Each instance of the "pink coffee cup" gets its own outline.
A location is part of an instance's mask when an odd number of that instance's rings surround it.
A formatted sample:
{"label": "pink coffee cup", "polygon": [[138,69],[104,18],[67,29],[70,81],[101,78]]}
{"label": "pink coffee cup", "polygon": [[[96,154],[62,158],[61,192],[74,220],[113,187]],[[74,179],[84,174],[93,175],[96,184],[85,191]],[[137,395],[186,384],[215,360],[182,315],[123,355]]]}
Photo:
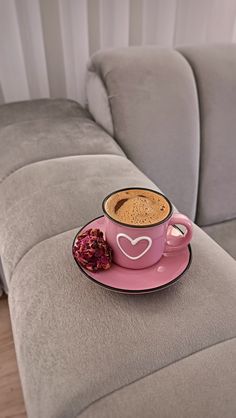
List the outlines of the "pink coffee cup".
{"label": "pink coffee cup", "polygon": [[[103,201],[102,206],[105,217],[105,237],[113,250],[113,261],[117,264],[123,267],[133,269],[139,269],[146,268],[158,262],[164,253],[172,251],[179,251],[188,245],[192,237],[192,223],[190,219],[184,215],[179,213],[173,213],[173,207],[169,200],[162,194],[150,189],[133,187],[117,190],[107,196]],[[123,223],[112,218],[107,212],[105,208],[105,203],[113,194],[134,189],[145,190],[155,193],[165,198],[170,207],[170,211],[165,219],[159,222],[147,226],[143,225],[137,226]],[[170,233],[169,225],[182,224],[186,229],[185,235],[175,236]]]}

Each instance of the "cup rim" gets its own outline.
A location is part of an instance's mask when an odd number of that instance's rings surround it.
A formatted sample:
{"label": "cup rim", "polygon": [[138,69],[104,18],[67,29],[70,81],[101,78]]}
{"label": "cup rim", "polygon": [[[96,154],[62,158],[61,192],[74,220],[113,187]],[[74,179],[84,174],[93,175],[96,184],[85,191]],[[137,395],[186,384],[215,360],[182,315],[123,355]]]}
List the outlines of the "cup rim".
{"label": "cup rim", "polygon": [[[164,223],[172,216],[173,212],[173,207],[169,199],[163,194],[155,190],[144,187],[127,187],[125,188],[119,189],[112,192],[106,196],[103,200],[102,205],[102,209],[105,216],[106,216],[113,222],[120,225],[131,228],[149,228],[160,225],[160,224]],[[108,199],[113,195],[119,192],[126,191],[128,190],[144,190],[152,192],[165,198],[168,203],[170,207],[170,211],[166,218],[162,220],[152,224],[148,225],[133,225],[121,222],[121,221],[116,220],[110,216],[107,212],[105,208],[105,204]]]}

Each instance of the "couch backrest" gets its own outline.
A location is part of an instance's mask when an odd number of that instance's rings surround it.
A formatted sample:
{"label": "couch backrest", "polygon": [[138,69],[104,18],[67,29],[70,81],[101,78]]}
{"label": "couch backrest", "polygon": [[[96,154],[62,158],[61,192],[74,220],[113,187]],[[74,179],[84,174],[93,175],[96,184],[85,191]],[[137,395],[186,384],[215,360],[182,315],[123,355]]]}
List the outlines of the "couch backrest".
{"label": "couch backrest", "polygon": [[[219,46],[185,47],[178,51],[156,47],[135,47],[101,51],[93,56],[89,65],[89,73],[92,78],[97,77],[97,87],[100,82],[100,90],[96,88],[96,95],[92,95],[88,76],[89,106],[98,122],[107,128],[107,120],[111,120],[113,125],[109,129],[130,159],[168,195],[178,209],[202,225],[218,222],[236,216],[235,199],[235,167],[236,97],[236,45],[231,45]],[[101,109],[107,110],[101,116]]]}
{"label": "couch backrest", "polygon": [[206,225],[219,222],[236,217],[236,44],[229,45],[218,45],[195,47],[186,47],[179,50],[189,62],[194,72],[198,92],[200,115],[200,132],[201,142],[199,187],[197,213],[196,221],[200,225]]}

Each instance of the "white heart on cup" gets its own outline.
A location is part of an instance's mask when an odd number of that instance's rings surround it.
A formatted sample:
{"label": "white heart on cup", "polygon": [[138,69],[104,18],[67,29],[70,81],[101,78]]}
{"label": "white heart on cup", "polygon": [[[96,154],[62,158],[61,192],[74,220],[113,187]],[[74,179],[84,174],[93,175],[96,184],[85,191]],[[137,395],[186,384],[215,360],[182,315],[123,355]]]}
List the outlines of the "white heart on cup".
{"label": "white heart on cup", "polygon": [[[132,260],[136,260],[140,258],[147,253],[147,252],[150,248],[152,244],[152,240],[151,238],[147,236],[143,236],[133,239],[126,234],[122,233],[118,233],[116,238],[117,244],[119,248],[126,257]],[[147,241],[148,243],[147,247],[145,249],[142,253],[137,256],[131,256],[127,254],[123,248],[122,248],[120,243],[119,240],[122,236],[123,237],[129,240],[132,245],[133,246],[134,246],[139,242],[143,240]]]}

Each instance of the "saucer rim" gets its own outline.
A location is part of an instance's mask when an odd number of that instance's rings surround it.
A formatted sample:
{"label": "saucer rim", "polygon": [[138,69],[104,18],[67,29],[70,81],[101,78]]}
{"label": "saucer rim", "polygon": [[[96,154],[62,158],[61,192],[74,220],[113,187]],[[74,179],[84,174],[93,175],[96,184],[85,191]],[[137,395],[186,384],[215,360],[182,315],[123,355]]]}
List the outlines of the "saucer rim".
{"label": "saucer rim", "polygon": [[[188,263],[184,270],[179,275],[169,282],[160,286],[154,288],[146,289],[139,289],[135,290],[127,289],[123,289],[115,287],[110,286],[100,282],[89,275],[89,272],[85,268],[81,266],[77,259],[74,257],[73,250],[76,238],[80,233],[83,229],[93,222],[106,216],[101,215],[91,220],[86,224],[82,227],[79,230],[76,234],[73,240],[72,247],[72,255],[77,265],[81,271],[87,278],[101,287],[105,288],[109,290],[117,293],[134,294],[143,294],[156,292],[164,289],[172,285],[180,279],[186,272],[189,269],[192,262],[192,249],[190,244],[187,245],[189,252],[189,258]],[[175,225],[172,226],[179,230],[183,235],[183,233],[179,227]],[[147,270],[144,267],[143,271]],[[127,271],[131,269],[126,268]]]}

